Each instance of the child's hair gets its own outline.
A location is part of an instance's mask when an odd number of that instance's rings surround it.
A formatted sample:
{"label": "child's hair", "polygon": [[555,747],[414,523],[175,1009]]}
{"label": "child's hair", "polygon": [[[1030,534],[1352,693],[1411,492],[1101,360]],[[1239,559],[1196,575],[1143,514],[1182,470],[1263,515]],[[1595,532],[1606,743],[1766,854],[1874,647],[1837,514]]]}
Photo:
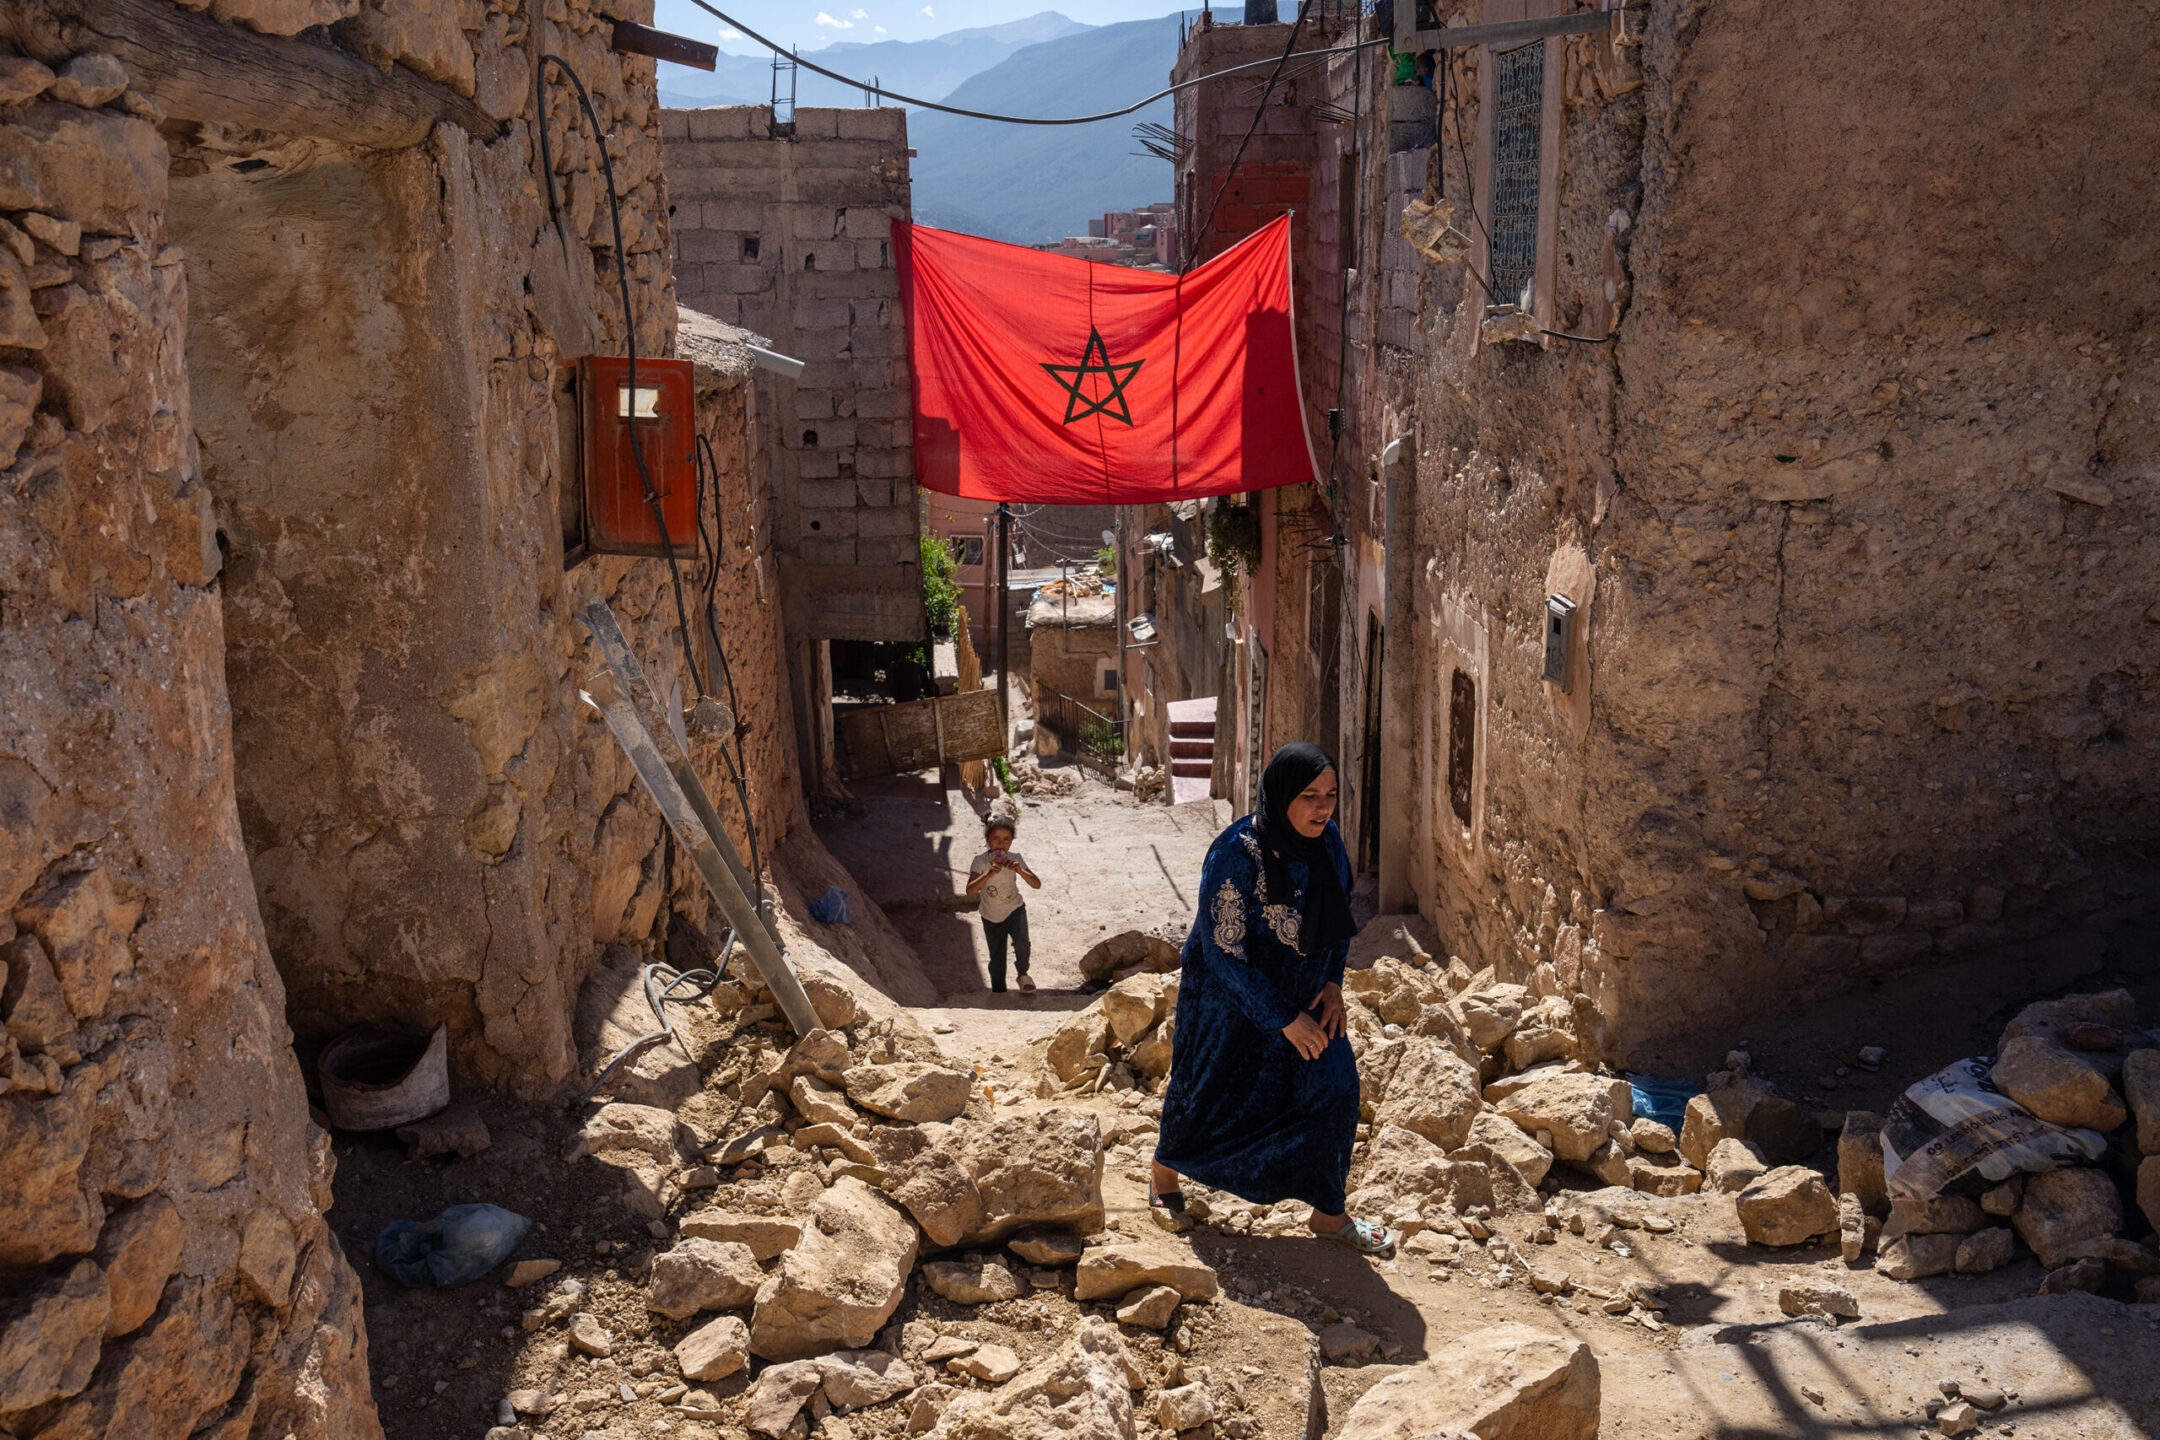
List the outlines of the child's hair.
{"label": "child's hair", "polygon": [[986,840],[1000,830],[1006,831],[1009,837],[1016,837],[1017,832],[1015,822],[1011,819],[1001,815],[994,815],[986,818],[984,831]]}

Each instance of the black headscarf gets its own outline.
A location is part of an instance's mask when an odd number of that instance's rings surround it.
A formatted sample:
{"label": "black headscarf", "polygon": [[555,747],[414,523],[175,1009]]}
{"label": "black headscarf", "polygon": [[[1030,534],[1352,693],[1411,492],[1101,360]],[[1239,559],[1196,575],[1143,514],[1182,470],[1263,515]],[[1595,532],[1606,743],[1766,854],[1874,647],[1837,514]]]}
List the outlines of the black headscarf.
{"label": "black headscarf", "polygon": [[1295,742],[1278,749],[1261,777],[1259,803],[1254,814],[1254,830],[1261,842],[1268,894],[1274,903],[1284,903],[1293,892],[1286,861],[1297,860],[1308,867],[1308,885],[1299,923],[1299,951],[1306,956],[1319,955],[1357,932],[1324,830],[1320,836],[1309,838],[1299,833],[1288,817],[1288,806],[1323,773],[1335,767],[1326,751],[1308,742]]}

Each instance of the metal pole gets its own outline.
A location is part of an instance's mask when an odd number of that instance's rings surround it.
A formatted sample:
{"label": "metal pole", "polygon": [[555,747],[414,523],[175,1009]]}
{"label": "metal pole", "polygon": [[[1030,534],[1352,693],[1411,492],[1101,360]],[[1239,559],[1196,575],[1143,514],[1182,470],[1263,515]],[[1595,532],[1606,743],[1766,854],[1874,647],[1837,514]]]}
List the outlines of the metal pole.
{"label": "metal pole", "polygon": [[998,649],[998,707],[1001,730],[999,755],[1009,754],[1012,738],[1009,710],[1009,629],[1010,613],[1009,580],[1010,553],[1009,532],[1011,514],[1008,503],[1000,502],[997,508],[998,580],[996,593]]}

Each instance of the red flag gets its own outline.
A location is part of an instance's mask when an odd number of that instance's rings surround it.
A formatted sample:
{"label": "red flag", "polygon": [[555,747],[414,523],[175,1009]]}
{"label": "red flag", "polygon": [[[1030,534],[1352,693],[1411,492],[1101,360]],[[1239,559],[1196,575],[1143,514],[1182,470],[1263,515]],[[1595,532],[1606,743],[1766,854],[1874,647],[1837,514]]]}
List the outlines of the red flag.
{"label": "red flag", "polygon": [[939,492],[988,499],[1074,505],[1171,501],[1309,482],[1317,477],[1300,392],[1291,312],[1289,221],[1285,216],[1183,276],[1107,265],[895,221],[892,231],[912,369],[915,471],[919,484]]}

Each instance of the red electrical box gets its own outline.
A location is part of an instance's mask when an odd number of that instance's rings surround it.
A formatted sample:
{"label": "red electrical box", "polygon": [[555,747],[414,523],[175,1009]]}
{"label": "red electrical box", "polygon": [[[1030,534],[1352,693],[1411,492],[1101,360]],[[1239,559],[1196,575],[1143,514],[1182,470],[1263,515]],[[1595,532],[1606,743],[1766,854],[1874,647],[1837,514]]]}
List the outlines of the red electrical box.
{"label": "red electrical box", "polygon": [[[636,365],[636,397],[631,394],[629,361],[621,357],[590,356],[577,359],[584,548],[589,552],[694,559],[697,542],[693,368],[690,361],[640,358]],[[665,541],[646,487],[648,477],[665,529]]]}

